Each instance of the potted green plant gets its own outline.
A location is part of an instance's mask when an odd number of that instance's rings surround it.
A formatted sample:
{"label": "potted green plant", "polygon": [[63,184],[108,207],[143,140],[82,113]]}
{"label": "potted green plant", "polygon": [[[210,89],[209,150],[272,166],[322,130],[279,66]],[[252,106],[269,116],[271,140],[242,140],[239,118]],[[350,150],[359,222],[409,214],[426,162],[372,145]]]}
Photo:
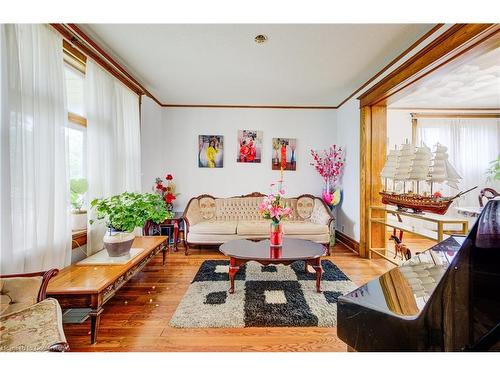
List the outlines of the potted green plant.
{"label": "potted green plant", "polygon": [[[146,221],[150,220],[158,224],[164,221],[167,217],[168,213],[162,198],[158,194],[144,193],[131,193],[125,192],[121,194],[102,199],[94,199],[91,203],[91,208],[95,210],[97,220],[105,220],[108,228],[103,239],[104,245],[110,257],[115,257],[129,254],[134,239],[133,230],[137,227],[143,227]],[[92,219],[89,224],[94,224]]]}
{"label": "potted green plant", "polygon": [[496,160],[494,160],[490,162],[490,166],[487,171],[488,180],[493,181],[500,181],[500,155],[499,155]]}
{"label": "potted green plant", "polygon": [[70,179],[70,198],[71,204],[73,208],[71,214],[71,225],[73,231],[82,230],[86,229],[87,225],[87,211],[84,207],[84,196],[88,189],[88,184],[86,179],[83,178],[79,179]]}

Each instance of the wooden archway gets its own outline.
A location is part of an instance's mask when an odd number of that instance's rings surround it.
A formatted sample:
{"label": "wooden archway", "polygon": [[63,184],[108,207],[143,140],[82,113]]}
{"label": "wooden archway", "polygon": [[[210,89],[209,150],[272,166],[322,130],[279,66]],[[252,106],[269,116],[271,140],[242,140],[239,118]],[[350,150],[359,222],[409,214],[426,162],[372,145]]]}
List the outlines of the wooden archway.
{"label": "wooden archway", "polygon": [[365,257],[369,256],[368,239],[371,235],[371,242],[374,247],[385,247],[385,227],[380,224],[368,225],[368,211],[370,206],[382,204],[379,193],[382,184],[379,176],[385,162],[387,135],[387,105],[399,99],[404,96],[417,85],[426,81],[432,73],[439,71],[435,74],[445,72],[467,60],[491,50],[500,47],[500,24],[455,24],[446,31],[358,98],[360,102],[360,207],[360,256]]}

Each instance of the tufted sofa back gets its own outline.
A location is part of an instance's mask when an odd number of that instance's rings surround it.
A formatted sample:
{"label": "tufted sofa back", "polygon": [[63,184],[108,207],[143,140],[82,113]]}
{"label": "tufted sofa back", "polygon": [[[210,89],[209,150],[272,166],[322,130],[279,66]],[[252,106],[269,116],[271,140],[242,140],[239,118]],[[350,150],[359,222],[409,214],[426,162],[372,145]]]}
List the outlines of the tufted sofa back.
{"label": "tufted sofa back", "polygon": [[230,221],[237,220],[243,220],[248,221],[255,220],[259,220],[260,216],[258,212],[258,207],[264,197],[248,197],[246,198],[227,198],[223,199],[219,198],[215,200],[216,210],[215,214],[216,220]]}
{"label": "tufted sofa back", "polygon": [[[217,220],[228,221],[236,221],[240,220],[251,221],[255,221],[262,220],[262,218],[258,211],[259,204],[263,201],[263,197],[237,197],[233,198],[214,198],[215,205],[213,217]],[[285,198],[286,206],[293,208],[292,209],[292,216],[287,220],[304,220],[297,215],[297,198]],[[209,214],[207,220],[211,215]]]}

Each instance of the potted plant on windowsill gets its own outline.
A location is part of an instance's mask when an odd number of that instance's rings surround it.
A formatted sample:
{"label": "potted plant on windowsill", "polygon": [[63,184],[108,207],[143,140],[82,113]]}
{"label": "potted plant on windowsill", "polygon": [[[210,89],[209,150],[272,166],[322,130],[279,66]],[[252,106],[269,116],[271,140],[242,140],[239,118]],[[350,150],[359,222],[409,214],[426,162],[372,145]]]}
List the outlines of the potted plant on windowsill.
{"label": "potted plant on windowsill", "polygon": [[70,194],[71,204],[73,208],[71,214],[71,221],[72,231],[85,230],[87,227],[87,211],[84,207],[84,196],[88,189],[88,184],[86,179],[83,178],[79,179],[70,179]]}
{"label": "potted plant on windowsill", "polygon": [[[102,199],[96,199],[91,202],[91,208],[95,210],[96,214],[97,220],[105,220],[108,228],[103,239],[104,245],[110,257],[116,257],[129,254],[134,238],[133,230],[137,227],[143,227],[146,221],[150,220],[158,224],[163,222],[167,217],[167,211],[164,203],[160,196],[155,194],[147,193],[142,194],[125,192],[121,194]],[[93,220],[89,222],[92,224]]]}

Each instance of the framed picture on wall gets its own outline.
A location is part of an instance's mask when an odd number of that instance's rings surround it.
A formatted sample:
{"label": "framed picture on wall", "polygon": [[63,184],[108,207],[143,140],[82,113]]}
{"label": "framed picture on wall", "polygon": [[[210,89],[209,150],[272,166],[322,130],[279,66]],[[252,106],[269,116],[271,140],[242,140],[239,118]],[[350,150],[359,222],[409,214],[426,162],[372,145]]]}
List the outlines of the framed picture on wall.
{"label": "framed picture on wall", "polygon": [[272,143],[273,152],[272,155],[272,170],[278,170],[282,169],[285,170],[296,170],[296,150],[297,140],[294,138],[273,138]]}
{"label": "framed picture on wall", "polygon": [[199,135],[199,144],[198,163],[200,168],[223,168],[223,154],[224,150],[223,135]]}
{"label": "framed picture on wall", "polygon": [[262,148],[262,144],[263,132],[254,130],[238,130],[238,137],[237,162],[246,163],[261,163]]}

